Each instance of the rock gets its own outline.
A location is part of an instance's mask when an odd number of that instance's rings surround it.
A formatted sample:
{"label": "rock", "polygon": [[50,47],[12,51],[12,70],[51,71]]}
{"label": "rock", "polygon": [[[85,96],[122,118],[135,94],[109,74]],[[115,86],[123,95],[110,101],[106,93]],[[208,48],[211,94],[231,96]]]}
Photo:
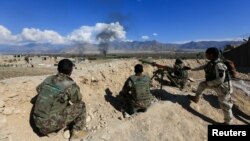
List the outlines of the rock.
{"label": "rock", "polygon": [[86,121],[87,123],[91,121],[91,116],[87,116]]}
{"label": "rock", "polygon": [[15,109],[14,112],[16,114],[20,114],[21,112],[21,110],[19,109]]}
{"label": "rock", "polygon": [[18,93],[8,93],[10,94],[6,97],[11,98],[18,96]]}
{"label": "rock", "polygon": [[91,78],[91,82],[98,82],[98,80],[96,78],[92,77]]}
{"label": "rock", "polygon": [[122,119],[121,115],[120,117],[118,117],[119,120],[123,120]]}
{"label": "rock", "polygon": [[100,120],[103,120],[104,119],[103,115],[100,115]]}
{"label": "rock", "polygon": [[5,107],[3,113],[3,114],[7,115],[11,115],[13,112],[15,108],[13,107]]}
{"label": "rock", "polygon": [[101,139],[106,140],[104,141],[108,141],[112,138],[111,137],[108,133],[104,133],[101,137]]}
{"label": "rock", "polygon": [[19,101],[19,98],[17,97],[12,97],[11,100],[14,101]]}
{"label": "rock", "polygon": [[70,137],[70,132],[71,131],[68,130],[64,131],[63,136],[65,139],[69,139]]}
{"label": "rock", "polygon": [[5,102],[2,100],[0,100],[0,108],[6,107],[5,106]]}
{"label": "rock", "polygon": [[194,93],[196,93],[197,89],[193,87],[191,91]]}

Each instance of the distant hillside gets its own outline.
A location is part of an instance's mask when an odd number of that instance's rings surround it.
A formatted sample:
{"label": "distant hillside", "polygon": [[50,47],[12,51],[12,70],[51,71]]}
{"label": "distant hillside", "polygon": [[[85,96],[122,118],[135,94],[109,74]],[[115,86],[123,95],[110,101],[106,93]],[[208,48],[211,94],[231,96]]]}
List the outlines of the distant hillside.
{"label": "distant hillside", "polygon": [[[229,44],[234,45],[239,45],[243,43],[242,41],[210,41],[190,42],[182,44],[168,43],[161,43],[157,41],[133,41],[131,42],[112,42],[108,43],[108,51],[113,51],[117,52],[122,51],[124,52],[129,51],[127,52],[136,51],[150,51],[154,52],[169,51],[187,50],[191,50],[195,51],[197,49],[202,50],[200,49],[205,49],[209,47],[214,47],[223,48],[227,45]],[[99,51],[99,45],[97,44],[93,44],[85,43],[81,44],[61,45],[44,44],[30,43],[30,44],[15,46],[8,45],[8,46],[4,45],[0,45],[0,53],[65,53],[76,54],[93,53],[98,53]]]}
{"label": "distant hillside", "polygon": [[230,44],[231,45],[239,45],[243,43],[242,41],[207,41],[193,42],[194,41],[183,44],[180,46],[178,47],[181,49],[205,49],[209,47],[211,47],[224,48],[225,46]]}

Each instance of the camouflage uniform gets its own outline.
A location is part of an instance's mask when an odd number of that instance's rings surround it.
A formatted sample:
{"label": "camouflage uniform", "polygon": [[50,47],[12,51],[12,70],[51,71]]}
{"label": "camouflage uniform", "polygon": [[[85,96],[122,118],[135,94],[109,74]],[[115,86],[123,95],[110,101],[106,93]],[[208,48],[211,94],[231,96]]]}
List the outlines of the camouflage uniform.
{"label": "camouflage uniform", "polygon": [[211,61],[206,65],[193,69],[193,70],[197,70],[204,69],[205,71],[206,77],[206,81],[201,82],[198,87],[196,93],[196,97],[198,100],[201,96],[203,91],[207,88],[212,89],[217,93],[220,106],[220,107],[223,111],[224,115],[224,121],[229,124],[232,118],[233,118],[232,111],[232,106],[233,106],[231,98],[231,93],[233,92],[231,80],[229,73],[227,72],[227,68],[225,64],[221,63],[221,61],[222,60],[218,59],[214,61]]}
{"label": "camouflage uniform", "polygon": [[123,87],[122,91],[123,97],[126,103],[125,105],[126,105],[125,109],[127,108],[129,114],[131,114],[135,113],[139,110],[144,111],[146,111],[149,106],[150,106],[152,99],[152,95],[150,92],[150,80],[149,76],[145,75],[135,76],[137,75],[131,75],[126,81]]}
{"label": "camouflage uniform", "polygon": [[169,69],[168,70],[168,77],[173,84],[179,86],[183,89],[185,86],[188,78],[188,74],[187,70],[186,70],[183,68],[184,66],[183,62],[182,64],[175,64],[173,68]]}
{"label": "camouflage uniform", "polygon": [[50,76],[43,81],[37,88],[38,96],[34,106],[34,112],[32,116],[34,120],[36,126],[41,133],[45,135],[52,132],[57,131],[69,125],[73,125],[73,129],[77,130],[81,130],[85,127],[86,111],[85,102],[81,101],[82,97],[79,86],[67,75],[60,73],[56,75]]}

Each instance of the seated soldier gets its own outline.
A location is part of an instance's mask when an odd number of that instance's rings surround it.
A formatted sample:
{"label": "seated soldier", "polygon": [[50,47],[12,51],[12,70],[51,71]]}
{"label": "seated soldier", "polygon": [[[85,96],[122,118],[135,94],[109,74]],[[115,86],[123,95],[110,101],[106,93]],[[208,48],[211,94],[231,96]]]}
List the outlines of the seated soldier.
{"label": "seated soldier", "polygon": [[122,90],[122,94],[124,98],[126,105],[125,109],[127,109],[127,113],[131,115],[138,112],[145,112],[150,105],[152,100],[152,95],[150,92],[150,77],[142,74],[143,70],[143,66],[141,64],[137,64],[134,68],[135,75],[130,76],[126,81],[124,85]]}
{"label": "seated soldier", "polygon": [[174,66],[172,67],[159,65],[155,63],[153,65],[161,69],[163,69],[167,71],[167,76],[169,80],[170,80],[172,85],[179,87],[181,89],[183,89],[185,86],[188,78],[188,74],[187,70],[188,66],[187,68],[184,63],[181,59],[176,59]]}
{"label": "seated soldier", "polygon": [[47,77],[37,88],[38,95],[34,107],[34,111],[32,115],[35,125],[41,134],[50,136],[50,133],[54,133],[66,127],[66,129],[70,125],[72,129],[71,132],[71,139],[76,139],[81,138],[87,135],[87,132],[82,129],[86,126],[85,120],[86,118],[86,109],[85,104],[82,100],[82,95],[81,95],[79,86],[76,84],[70,76],[72,72],[74,64],[68,59],[64,59],[59,62],[58,67],[58,74]]}
{"label": "seated soldier", "polygon": [[[173,82],[177,83],[177,84],[182,90],[185,86],[188,78],[188,73],[186,69],[184,69],[185,65],[183,61],[180,59],[176,59],[175,63],[173,67],[173,70],[171,74],[169,74],[168,78],[173,81],[170,82],[175,83]],[[169,72],[171,72],[170,70]]]}

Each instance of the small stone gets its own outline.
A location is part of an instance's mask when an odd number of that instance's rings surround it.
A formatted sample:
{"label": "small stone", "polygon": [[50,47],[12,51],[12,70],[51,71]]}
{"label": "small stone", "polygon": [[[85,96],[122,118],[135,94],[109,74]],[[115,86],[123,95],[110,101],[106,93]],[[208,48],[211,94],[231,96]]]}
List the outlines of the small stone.
{"label": "small stone", "polygon": [[15,108],[13,107],[5,107],[4,112],[3,110],[3,114],[7,115],[11,115],[13,112]]}
{"label": "small stone", "polygon": [[21,110],[20,109],[16,109],[15,108],[14,113],[17,114],[21,113]]}
{"label": "small stone", "polygon": [[86,121],[87,123],[91,121],[91,117],[89,116],[87,116]]}
{"label": "small stone", "polygon": [[6,107],[5,106],[5,102],[2,100],[0,100],[0,108]]}
{"label": "small stone", "polygon": [[70,132],[71,131],[68,130],[64,131],[63,135],[65,139],[69,139],[70,137]]}
{"label": "small stone", "polygon": [[112,137],[108,134],[106,133],[102,135],[101,138],[102,139],[106,141],[109,141],[111,138]]}
{"label": "small stone", "polygon": [[127,118],[131,118],[131,116],[127,113],[125,113],[124,117]]}

